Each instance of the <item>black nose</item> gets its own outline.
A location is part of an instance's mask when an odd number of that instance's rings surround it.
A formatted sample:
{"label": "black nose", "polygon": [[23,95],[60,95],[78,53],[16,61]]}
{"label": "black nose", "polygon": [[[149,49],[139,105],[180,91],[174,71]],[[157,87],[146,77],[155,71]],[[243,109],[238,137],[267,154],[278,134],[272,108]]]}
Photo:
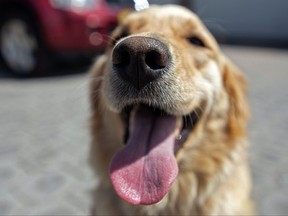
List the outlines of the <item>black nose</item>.
{"label": "black nose", "polygon": [[161,75],[168,71],[171,64],[171,56],[168,47],[164,43],[157,39],[151,37],[137,36],[133,36],[125,39],[115,46],[112,55],[113,69],[123,80],[127,81],[133,85],[139,90],[146,86],[148,84],[156,80],[161,77]]}

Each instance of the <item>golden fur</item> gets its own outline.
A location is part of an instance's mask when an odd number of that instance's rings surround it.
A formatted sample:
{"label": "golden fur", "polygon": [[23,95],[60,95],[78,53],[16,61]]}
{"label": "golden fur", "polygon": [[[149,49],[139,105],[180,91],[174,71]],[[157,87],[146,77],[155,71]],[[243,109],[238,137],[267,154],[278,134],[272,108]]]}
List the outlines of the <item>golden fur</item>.
{"label": "golden fur", "polygon": [[[123,147],[124,126],[119,114],[123,107],[121,99],[111,93],[111,85],[109,79],[109,70],[111,63],[111,54],[113,47],[112,41],[105,54],[98,59],[91,70],[91,86],[90,93],[92,114],[91,119],[91,126],[92,142],[90,159],[99,179],[99,183],[93,194],[93,214],[100,215],[234,215],[253,214],[254,210],[250,197],[251,183],[247,157],[246,123],[249,117],[249,112],[246,97],[246,82],[242,73],[221,52],[215,40],[200,21],[198,17],[186,9],[178,6],[154,6],[147,10],[130,14],[118,27],[111,36],[118,41],[130,35],[136,35],[160,38],[169,48],[173,56],[173,76],[168,78],[169,88],[162,87],[163,94],[158,97],[155,103],[152,99],[146,103],[159,105],[168,113],[174,115],[184,115],[200,107],[201,113],[197,124],[183,146],[176,155],[179,171],[178,176],[167,194],[159,203],[147,206],[129,204],[119,198],[111,185],[108,170],[111,159],[116,152]],[[199,47],[189,43],[187,37],[196,36],[203,41],[205,47]],[[166,108],[164,104],[171,104]]]}

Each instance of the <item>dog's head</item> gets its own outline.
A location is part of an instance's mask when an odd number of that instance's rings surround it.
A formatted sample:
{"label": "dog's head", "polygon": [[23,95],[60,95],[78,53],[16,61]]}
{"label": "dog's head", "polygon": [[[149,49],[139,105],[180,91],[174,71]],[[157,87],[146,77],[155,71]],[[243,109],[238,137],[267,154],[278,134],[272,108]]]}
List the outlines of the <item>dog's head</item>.
{"label": "dog's head", "polygon": [[[101,91],[101,103],[110,111],[116,114],[117,118],[121,119],[123,130],[123,148],[113,157],[110,168],[110,176],[114,187],[119,196],[132,204],[152,204],[158,202],[167,193],[178,173],[180,154],[185,155],[185,148],[191,148],[196,145],[201,136],[205,136],[205,123],[215,114],[229,134],[240,135],[244,133],[247,114],[244,89],[245,85],[244,79],[236,69],[231,70],[232,66],[220,52],[215,40],[196,15],[184,8],[177,6],[153,6],[146,10],[130,14],[116,29],[112,35],[113,40],[105,55],[96,65],[93,76],[103,76],[102,84],[92,85],[92,93]],[[111,122],[111,136],[113,136],[113,130],[120,130]],[[97,103],[93,96],[93,104]],[[220,112],[215,113],[215,109]]]}

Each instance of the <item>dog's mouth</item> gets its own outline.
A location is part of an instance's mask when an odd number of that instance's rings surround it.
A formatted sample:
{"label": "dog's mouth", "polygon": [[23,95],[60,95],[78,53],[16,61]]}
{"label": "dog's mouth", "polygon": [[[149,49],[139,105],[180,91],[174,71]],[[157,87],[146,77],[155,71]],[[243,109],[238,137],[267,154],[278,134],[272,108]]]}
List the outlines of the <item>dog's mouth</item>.
{"label": "dog's mouth", "polygon": [[198,119],[198,114],[196,111],[186,116],[177,116],[169,115],[164,111],[154,107],[149,107],[145,105],[133,105],[125,108],[122,112],[122,117],[126,126],[125,147],[116,154],[113,159],[110,168],[110,176],[115,190],[122,199],[132,204],[138,204],[149,205],[159,202],[169,190],[178,174],[178,167],[176,158],[176,154],[183,145],[196,124]]}
{"label": "dog's mouth", "polygon": [[[191,113],[187,115],[181,116],[181,118],[177,117],[181,120],[178,120],[180,125],[180,132],[176,138],[175,144],[174,147],[174,153],[176,154],[178,151],[183,145],[194,128],[202,112],[198,109],[194,109],[196,110]],[[129,105],[131,106],[127,106],[122,110],[121,115],[121,117],[124,123],[125,127],[125,131],[123,139],[124,139],[125,146],[130,136],[130,125],[133,123],[130,123],[131,117],[132,119],[131,115],[134,115],[134,111],[136,110],[135,105]],[[166,112],[158,108],[154,107],[148,107],[145,105],[136,105],[139,106],[146,106],[154,115],[159,116],[168,116],[170,115]],[[165,127],[165,125],[162,126]]]}

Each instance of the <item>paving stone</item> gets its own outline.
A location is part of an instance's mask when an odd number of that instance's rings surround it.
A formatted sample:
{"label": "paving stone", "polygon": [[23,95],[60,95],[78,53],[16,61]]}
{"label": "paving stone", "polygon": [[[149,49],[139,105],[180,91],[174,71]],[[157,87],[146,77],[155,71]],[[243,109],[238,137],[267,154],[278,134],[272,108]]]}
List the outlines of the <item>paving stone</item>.
{"label": "paving stone", "polygon": [[274,191],[273,193],[269,194],[269,196],[265,199],[263,199],[263,203],[261,204],[262,210],[262,214],[269,215],[287,215],[288,209],[287,199],[287,195],[284,194],[280,191]]}
{"label": "paving stone", "polygon": [[0,200],[0,215],[8,215],[11,211],[13,209],[13,205],[10,201],[4,200]]}
{"label": "paving stone", "polygon": [[36,189],[41,193],[47,194],[52,193],[56,191],[65,183],[65,179],[62,175],[54,174],[49,174],[51,175],[43,176],[36,181],[35,185],[35,189]]}
{"label": "paving stone", "polygon": [[8,181],[16,175],[15,170],[10,166],[2,166],[4,167],[0,167],[0,184]]}

